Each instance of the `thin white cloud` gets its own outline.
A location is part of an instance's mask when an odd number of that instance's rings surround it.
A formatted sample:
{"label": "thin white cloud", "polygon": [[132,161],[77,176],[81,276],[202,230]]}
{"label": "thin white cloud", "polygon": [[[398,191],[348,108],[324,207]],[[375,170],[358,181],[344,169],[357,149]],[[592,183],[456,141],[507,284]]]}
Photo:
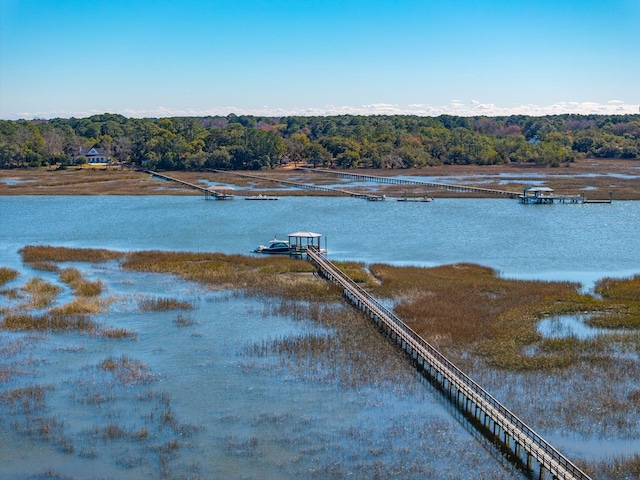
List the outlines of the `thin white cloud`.
{"label": "thin white cloud", "polygon": [[349,114],[354,115],[399,115],[438,116],[443,114],[463,116],[498,116],[521,115],[540,116],[562,114],[634,114],[639,112],[638,105],[631,105],[619,100],[611,100],[605,103],[567,101],[544,106],[532,104],[526,104],[509,107],[503,107],[490,103],[483,103],[477,100],[466,102],[459,100],[453,100],[447,105],[431,105],[420,103],[409,104],[405,106],[385,103],[375,103],[358,106],[340,105],[327,105],[323,107],[309,107],[281,108],[266,105],[256,109],[249,109],[232,106],[222,106],[203,109],[190,108],[180,109],[161,106],[151,109],[109,109],[105,111],[93,110],[76,111],[60,110],[54,111],[18,112],[5,118],[12,119],[55,118],[67,118],[71,117],[82,118],[97,114],[108,113],[117,113],[128,117],[143,118],[153,118],[183,116],[225,116],[230,114],[264,116],[324,116]]}

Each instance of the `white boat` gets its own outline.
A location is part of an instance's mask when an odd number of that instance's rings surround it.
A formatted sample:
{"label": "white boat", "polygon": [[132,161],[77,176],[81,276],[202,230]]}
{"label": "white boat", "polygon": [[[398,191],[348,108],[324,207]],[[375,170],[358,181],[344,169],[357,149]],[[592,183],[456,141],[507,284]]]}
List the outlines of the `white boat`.
{"label": "white boat", "polygon": [[261,245],[254,250],[254,253],[273,254],[288,254],[290,251],[290,245],[288,241],[284,240],[279,240],[275,238],[270,242],[268,246]]}

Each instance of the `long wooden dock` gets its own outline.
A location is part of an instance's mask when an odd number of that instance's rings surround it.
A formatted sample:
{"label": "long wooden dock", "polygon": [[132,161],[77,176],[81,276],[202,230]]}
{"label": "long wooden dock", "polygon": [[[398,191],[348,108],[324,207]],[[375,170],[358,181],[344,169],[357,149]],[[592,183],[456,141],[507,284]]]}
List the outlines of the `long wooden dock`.
{"label": "long wooden dock", "polygon": [[296,169],[307,172],[318,173],[335,175],[344,178],[387,184],[413,185],[420,186],[425,186],[430,188],[450,191],[461,192],[480,193],[488,195],[505,196],[512,198],[518,198],[521,192],[517,192],[495,189],[491,189],[466,185],[451,184],[413,180],[401,178],[384,176],[366,175],[341,171],[336,171],[321,169],[302,167]]}
{"label": "long wooden dock", "polygon": [[188,182],[163,174],[153,171],[149,170],[146,172],[154,176],[169,181],[175,182],[184,186],[200,191],[204,193],[206,199],[212,198],[220,200],[228,200],[233,198],[233,195],[226,193],[220,192],[215,190],[215,188],[206,187]]}
{"label": "long wooden dock", "polygon": [[384,195],[377,195],[353,192],[348,190],[325,187],[312,184],[308,184],[285,180],[275,179],[267,177],[233,171],[210,169],[212,172],[252,179],[257,180],[264,180],[274,182],[282,185],[296,188],[316,191],[320,191],[370,200],[375,201],[385,200]]}
{"label": "long wooden dock", "polygon": [[[493,435],[493,439],[499,442],[522,462],[530,472],[539,471],[539,479],[551,475],[553,479],[570,480],[591,480],[588,476],[497,400],[403,322],[391,311],[384,306],[328,260],[314,248],[307,248],[307,259],[316,266],[320,275],[343,288],[345,297],[358,308],[365,312],[374,322],[412,358],[418,369],[426,374],[443,389],[461,411],[474,419]],[[534,467],[534,460],[539,468]]]}

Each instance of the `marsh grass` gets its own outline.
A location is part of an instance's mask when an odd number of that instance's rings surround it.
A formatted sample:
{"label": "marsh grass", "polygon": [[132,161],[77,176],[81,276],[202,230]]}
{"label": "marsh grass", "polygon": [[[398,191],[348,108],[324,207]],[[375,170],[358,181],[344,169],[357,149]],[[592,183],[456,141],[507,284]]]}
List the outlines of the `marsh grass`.
{"label": "marsh grass", "polygon": [[153,374],[146,365],[135,359],[131,359],[125,355],[118,358],[110,357],[102,361],[99,366],[101,370],[108,372],[123,385],[147,384],[157,379],[157,375]]}
{"label": "marsh grass", "polygon": [[640,275],[630,278],[622,279],[606,278],[599,280],[596,284],[594,289],[596,293],[602,296],[603,300],[609,307],[610,311],[602,315],[593,316],[586,321],[588,325],[601,328],[618,329],[640,329]]}
{"label": "marsh grass", "polygon": [[103,302],[98,299],[90,298],[75,298],[66,304],[56,307],[51,308],[48,313],[55,316],[82,315],[88,315],[101,313],[110,302],[109,300]]}
{"label": "marsh grass", "polygon": [[3,329],[11,331],[68,331],[72,330],[91,333],[96,331],[96,326],[87,315],[77,314],[71,314],[59,315],[47,313],[43,315],[15,314],[9,313],[0,324]]}
{"label": "marsh grass", "polygon": [[19,299],[24,298],[24,294],[20,289],[16,288],[13,288],[9,289],[0,289],[0,294],[4,295],[6,299],[11,300],[15,300]]}
{"label": "marsh grass", "polygon": [[126,329],[120,328],[105,328],[100,331],[100,335],[105,338],[114,339],[131,339],[135,340],[137,337],[137,333]]}
{"label": "marsh grass", "polygon": [[99,263],[114,260],[121,260],[125,255],[124,253],[102,249],[94,249],[72,248],[48,246],[26,246],[19,250],[24,262],[30,264],[41,262],[53,262],[57,263],[64,262],[80,261],[84,262]]}
{"label": "marsh grass", "polygon": [[138,305],[139,309],[143,311],[157,311],[180,310],[190,310],[194,308],[192,304],[186,301],[171,298],[161,297],[147,297],[139,300]]}
{"label": "marsh grass", "polygon": [[472,264],[457,264],[431,268],[409,267],[396,267],[375,263],[368,268],[378,282],[370,282],[372,292],[380,296],[400,299],[395,308],[396,312],[422,337],[444,351],[469,350],[482,357],[493,367],[517,370],[544,369],[568,366],[577,359],[577,349],[570,339],[563,341],[546,341],[541,344],[545,355],[524,355],[526,348],[540,343],[542,339],[536,328],[538,320],[547,315],[607,310],[614,307],[605,301],[579,292],[579,285],[573,283],[513,280],[500,278],[492,269]]}
{"label": "marsh grass", "polygon": [[0,267],[0,286],[1,286],[10,281],[18,277],[19,273],[18,271],[5,267]]}
{"label": "marsh grass", "polygon": [[280,256],[256,257],[210,253],[168,252],[147,251],[129,253],[122,267],[130,270],[174,274],[186,280],[194,281],[220,289],[244,289],[247,293],[256,295],[279,296],[290,298],[324,298],[335,296],[336,292],[328,283],[318,279],[313,274],[314,268],[307,262]]}
{"label": "marsh grass", "polygon": [[181,315],[180,313],[174,320],[175,325],[179,327],[185,327],[192,326],[196,323],[195,322],[192,317]]}
{"label": "marsh grass", "polygon": [[[574,338],[542,339],[535,328],[540,319],[553,314],[595,312],[608,320],[611,329],[615,318],[633,318],[637,308],[637,279],[602,282],[597,292],[601,298],[581,294],[576,284],[561,282],[535,282],[500,279],[492,269],[468,263],[431,268],[399,267],[340,262],[339,266],[375,296],[394,299],[397,313],[415,330],[466,370],[469,366],[478,380],[523,418],[545,432],[574,433],[596,438],[607,427],[621,437],[635,438],[640,400],[639,367],[634,359],[640,352],[637,332],[617,333],[586,340]],[[202,253],[138,252],[117,255],[126,270],[167,273],[217,289],[235,289],[235,295],[253,295],[265,298],[265,314],[276,313],[311,322],[319,329],[299,335],[261,342],[244,348],[243,368],[263,368],[254,357],[274,357],[273,366],[301,380],[339,384],[344,387],[390,386],[399,394],[417,387],[408,359],[390,342],[381,342],[378,330],[360,313],[341,303],[341,290],[314,276],[310,263],[281,257],[253,257]],[[122,386],[152,382],[156,377],[142,364],[125,356],[107,358],[97,367]],[[164,432],[189,433],[193,427],[181,425],[169,403],[159,400],[161,405],[148,417]],[[260,451],[233,438],[230,454],[255,455]],[[171,448],[164,442],[155,446],[163,471],[167,471]],[[635,459],[621,456],[615,468],[633,473]],[[80,261],[73,250],[65,251],[66,261]],[[41,261],[47,261],[47,255],[60,255],[56,249],[41,252]],[[370,445],[372,454],[384,451],[385,445]],[[179,316],[174,322],[179,326],[188,324],[188,318]],[[589,465],[595,471],[605,471],[604,467]],[[137,439],[135,428],[126,435]],[[364,437],[364,432],[353,432],[354,437]],[[100,309],[100,301],[88,302]],[[160,303],[152,301],[154,310]],[[140,440],[148,439],[142,432]]]}
{"label": "marsh grass", "polygon": [[60,268],[54,263],[50,262],[38,261],[40,262],[33,262],[28,264],[29,266],[35,270],[45,271],[50,272],[59,272]]}
{"label": "marsh grass", "polygon": [[600,462],[593,467],[587,464],[587,471],[592,474],[594,478],[627,479],[636,479],[640,478],[640,453],[624,455],[616,455],[609,459]]}
{"label": "marsh grass", "polygon": [[39,277],[36,277],[29,280],[21,289],[28,294],[30,298],[29,303],[32,309],[42,309],[51,305],[57,296],[62,290],[60,286],[52,284]]}
{"label": "marsh grass", "polygon": [[0,402],[4,402],[18,407],[25,413],[32,413],[40,411],[45,407],[46,388],[41,385],[32,385],[30,386],[20,387],[4,392],[0,392]]}
{"label": "marsh grass", "polygon": [[76,296],[85,297],[95,297],[101,295],[104,285],[102,281],[90,281],[83,278],[81,272],[77,269],[71,268],[60,271],[60,277],[61,281],[70,286]]}
{"label": "marsh grass", "polygon": [[[247,293],[255,295],[280,296],[289,298],[316,299],[335,298],[338,290],[327,282],[321,280],[313,275],[314,269],[308,262],[281,256],[257,257],[211,253],[172,252],[148,251],[124,253],[98,249],[74,249],[62,247],[42,246],[28,246],[21,249],[22,258],[26,263],[45,262],[65,262],[75,261],[98,262],[118,260],[123,262],[123,269],[156,273],[168,273],[218,289],[244,289]],[[66,271],[63,275],[71,280],[78,274]]]}
{"label": "marsh grass", "polygon": [[267,340],[247,346],[244,355],[260,357],[276,356],[282,359],[278,366],[302,380],[326,383],[336,383],[347,388],[354,388],[366,386],[383,386],[393,389],[399,394],[410,392],[412,388],[420,388],[415,384],[411,369],[406,368],[408,360],[392,343],[384,341],[377,329],[362,313],[340,303],[327,304],[326,302],[304,302],[284,300],[269,302],[265,314],[291,315],[295,318],[310,320],[320,327],[320,331],[304,333],[296,336]]}

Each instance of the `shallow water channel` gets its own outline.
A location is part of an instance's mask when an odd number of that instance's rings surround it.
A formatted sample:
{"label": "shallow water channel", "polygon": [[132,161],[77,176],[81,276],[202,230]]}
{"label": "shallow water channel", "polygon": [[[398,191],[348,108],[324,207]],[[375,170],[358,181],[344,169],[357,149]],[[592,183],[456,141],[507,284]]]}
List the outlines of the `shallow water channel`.
{"label": "shallow water channel", "polygon": [[[103,264],[63,264],[80,269],[89,280],[101,279],[108,288],[103,295],[115,299],[108,312],[93,319],[108,328],[124,328],[137,334],[135,339],[112,339],[80,333],[0,333],[3,366],[14,373],[0,383],[1,393],[29,386],[42,387],[41,401],[0,399],[0,477],[23,479],[56,474],[68,478],[279,478],[520,478],[520,474],[453,414],[447,403],[400,355],[394,360],[405,373],[398,381],[348,385],[331,375],[297,369],[297,363],[278,354],[254,355],[251,347],[280,339],[335,334],[322,326],[293,316],[276,314],[268,301],[228,291],[212,291],[163,275],[123,272],[115,262]],[[32,270],[22,264],[18,251],[22,246],[43,244],[128,250],[185,250],[248,254],[256,245],[297,230],[319,231],[328,237],[329,259],[428,265],[467,261],[488,265],[510,277],[580,281],[587,289],[600,277],[640,274],[640,204],[620,201],[610,205],[521,206],[514,201],[437,199],[433,203],[371,202],[347,198],[282,197],[279,202],[206,201],[199,197],[0,197],[0,265],[20,270],[21,276],[3,287],[15,288],[34,275],[59,284],[56,273]],[[189,301],[195,308],[186,311],[144,312],[138,306],[141,298],[168,297]],[[105,360],[128,363],[131,377],[123,381],[101,368]],[[0,294],[0,308],[19,302]],[[569,437],[563,436],[567,448],[583,452],[583,443],[572,447]],[[70,294],[67,288],[57,301],[68,301]],[[357,328],[373,328],[364,321]]]}

